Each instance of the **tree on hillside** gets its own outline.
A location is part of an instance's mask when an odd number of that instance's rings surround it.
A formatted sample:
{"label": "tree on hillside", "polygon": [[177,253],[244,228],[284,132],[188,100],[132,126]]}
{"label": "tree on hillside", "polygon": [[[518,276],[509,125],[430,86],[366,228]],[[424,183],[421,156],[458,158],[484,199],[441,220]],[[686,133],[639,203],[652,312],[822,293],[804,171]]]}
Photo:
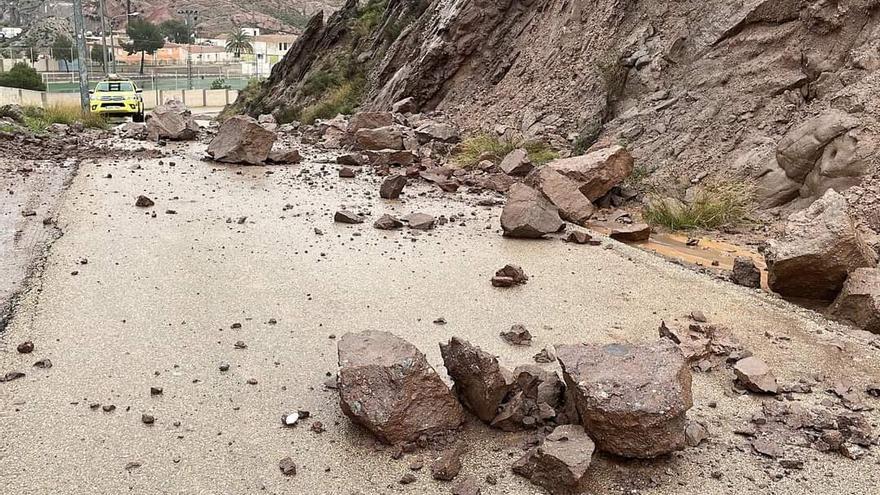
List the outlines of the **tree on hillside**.
{"label": "tree on hillside", "polygon": [[65,72],[69,72],[69,63],[77,58],[77,53],[73,46],[72,40],[67,35],[58,35],[50,48],[51,57],[56,60],[64,62]]}
{"label": "tree on hillside", "polygon": [[154,54],[165,45],[165,40],[160,28],[156,25],[141,19],[133,19],[128,24],[126,31],[131,41],[122,45],[128,54],[141,53],[140,74],[144,73],[145,54]]}
{"label": "tree on hillside", "polygon": [[171,19],[163,22],[159,25],[160,30],[167,40],[174,43],[183,44],[193,43],[193,30],[184,22],[177,19]]}
{"label": "tree on hillside", "polygon": [[253,46],[251,43],[251,38],[240,26],[237,30],[229,34],[228,37],[225,49],[227,53],[233,53],[236,58],[240,58],[242,54],[253,54]]}

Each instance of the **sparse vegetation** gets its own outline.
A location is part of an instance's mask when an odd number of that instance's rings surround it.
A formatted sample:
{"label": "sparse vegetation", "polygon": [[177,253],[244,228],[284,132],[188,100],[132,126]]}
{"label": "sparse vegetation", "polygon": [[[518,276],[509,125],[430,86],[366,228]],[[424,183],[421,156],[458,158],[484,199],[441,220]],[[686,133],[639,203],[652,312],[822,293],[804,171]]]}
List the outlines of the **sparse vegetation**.
{"label": "sparse vegetation", "polygon": [[363,82],[358,81],[344,83],[331,91],[323,98],[317,102],[302,109],[299,115],[299,120],[305,124],[311,124],[320,119],[327,119],[332,118],[339,114],[350,114],[354,112],[360,100]]}
{"label": "sparse vegetation", "polygon": [[377,25],[381,22],[382,16],[387,4],[387,0],[369,0],[358,13],[358,16],[352,27],[352,31],[356,34],[358,38],[363,38],[369,36]]}
{"label": "sparse vegetation", "polygon": [[38,133],[45,132],[50,125],[55,124],[60,124],[71,125],[78,122],[83,124],[86,128],[92,128],[107,129],[107,123],[105,119],[99,115],[93,114],[88,112],[83,113],[79,107],[75,105],[53,105],[45,108],[32,106],[23,107],[24,121],[24,125],[32,131]]}
{"label": "sparse vegetation", "polygon": [[743,223],[749,215],[754,195],[754,185],[747,182],[725,182],[703,187],[689,203],[672,198],[652,199],[644,212],[645,219],[651,224],[665,227],[671,230],[711,229]]}
{"label": "sparse vegetation", "polygon": [[454,157],[454,161],[461,166],[468,168],[477,165],[482,157],[487,156],[496,163],[501,161],[509,152],[517,148],[524,148],[528,153],[529,157],[533,164],[539,165],[558,158],[558,153],[545,143],[537,141],[515,141],[503,140],[487,134],[479,134],[466,139],[461,143],[460,150]]}
{"label": "sparse vegetation", "polygon": [[231,85],[227,84],[225,78],[221,77],[212,81],[210,89],[214,90],[218,90],[231,89]]}

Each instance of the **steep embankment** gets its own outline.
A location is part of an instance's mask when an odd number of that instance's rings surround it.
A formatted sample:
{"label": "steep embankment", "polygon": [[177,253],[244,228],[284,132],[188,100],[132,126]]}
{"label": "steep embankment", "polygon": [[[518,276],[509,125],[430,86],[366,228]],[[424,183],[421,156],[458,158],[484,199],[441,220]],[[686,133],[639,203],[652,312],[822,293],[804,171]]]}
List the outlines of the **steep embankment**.
{"label": "steep embankment", "polygon": [[[876,0],[722,0],[706,1],[536,0],[532,1],[436,0],[431,3],[391,0],[360,6],[351,1],[326,22],[314,17],[300,40],[257,94],[245,94],[237,106],[253,114],[270,111],[289,118],[323,116],[333,110],[349,110],[359,101],[364,108],[387,109],[395,101],[412,95],[423,109],[441,109],[466,128],[538,137],[579,151],[597,142],[625,142],[637,159],[637,169],[650,183],[680,192],[707,176],[757,180],[760,200],[767,207],[808,202],[829,186],[845,188],[867,177],[868,190],[856,189],[849,196],[866,214],[873,227],[880,227],[880,216],[869,213],[876,209],[878,104],[876,93],[880,63],[880,19]],[[789,132],[795,159],[777,161],[780,143]]]}

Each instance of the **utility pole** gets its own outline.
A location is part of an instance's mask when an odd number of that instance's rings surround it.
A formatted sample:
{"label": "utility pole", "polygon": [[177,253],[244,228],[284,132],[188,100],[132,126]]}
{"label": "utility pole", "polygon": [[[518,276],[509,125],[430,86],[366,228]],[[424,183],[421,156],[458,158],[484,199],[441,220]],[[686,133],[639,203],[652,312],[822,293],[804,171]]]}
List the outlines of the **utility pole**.
{"label": "utility pole", "polygon": [[99,6],[101,22],[102,36],[102,47],[103,67],[106,76],[109,71],[107,48],[106,31],[107,24],[105,18],[105,11],[104,0],[99,0]]}
{"label": "utility pole", "polygon": [[191,50],[191,44],[192,44],[195,31],[195,23],[197,23],[199,11],[194,9],[181,9],[176,12],[180,15],[184,15],[186,20],[185,22],[188,28],[189,28],[187,48],[187,71],[188,89],[193,90],[193,72]]}
{"label": "utility pole", "polygon": [[82,7],[82,0],[73,0],[73,11],[76,48],[78,52],[79,85],[81,105],[83,112],[89,112],[89,93],[88,72],[86,50],[86,45]]}

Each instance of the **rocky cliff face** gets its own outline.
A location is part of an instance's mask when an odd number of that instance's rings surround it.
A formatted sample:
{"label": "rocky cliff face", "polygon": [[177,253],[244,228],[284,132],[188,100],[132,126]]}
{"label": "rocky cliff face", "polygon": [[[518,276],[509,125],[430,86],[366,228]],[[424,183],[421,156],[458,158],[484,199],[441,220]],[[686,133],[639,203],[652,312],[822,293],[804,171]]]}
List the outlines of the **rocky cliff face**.
{"label": "rocky cliff face", "polygon": [[[369,33],[357,33],[359,19],[375,2],[359,7],[352,1],[325,23],[318,17],[258,95],[241,104],[252,113],[303,107],[327,97],[305,83],[342,57],[365,74],[359,96],[363,108],[388,109],[399,99],[413,96],[422,109],[440,109],[467,128],[540,137],[581,150],[595,143],[624,142],[636,157],[637,168],[654,183],[683,190],[706,176],[756,180],[761,203],[767,207],[812,201],[829,187],[844,188],[877,175],[878,98],[875,91],[880,78],[880,15],[877,0],[722,0],[702,1],[560,0],[435,0],[428,5],[402,0],[390,0]],[[877,194],[861,195],[859,201],[877,201]]]}

